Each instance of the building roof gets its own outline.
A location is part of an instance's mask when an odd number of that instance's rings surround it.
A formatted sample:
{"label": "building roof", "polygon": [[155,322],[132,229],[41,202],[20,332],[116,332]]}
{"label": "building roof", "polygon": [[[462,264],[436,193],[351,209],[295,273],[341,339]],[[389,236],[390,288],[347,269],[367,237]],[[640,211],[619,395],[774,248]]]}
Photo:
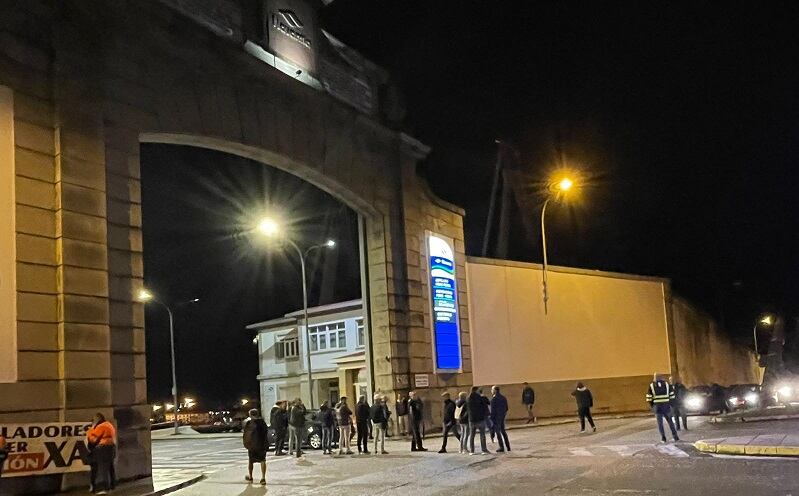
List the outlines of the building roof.
{"label": "building roof", "polygon": [[[362,299],[356,299],[347,301],[307,308],[309,317],[360,309],[362,308]],[[273,328],[284,327],[288,325],[296,325],[305,312],[301,309],[286,314],[282,317],[265,321],[255,323],[245,326],[249,330],[261,330]]]}

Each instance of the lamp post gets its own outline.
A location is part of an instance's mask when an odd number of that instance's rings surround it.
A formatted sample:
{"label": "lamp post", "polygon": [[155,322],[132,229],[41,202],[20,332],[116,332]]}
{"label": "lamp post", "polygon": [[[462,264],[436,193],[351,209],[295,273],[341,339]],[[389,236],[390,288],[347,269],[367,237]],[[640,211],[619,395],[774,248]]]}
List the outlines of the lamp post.
{"label": "lamp post", "polygon": [[[179,425],[178,414],[179,406],[177,386],[176,373],[175,348],[174,331],[174,322],[173,313],[169,306],[154,297],[152,293],[145,289],[141,289],[138,296],[138,300],[146,304],[151,301],[160,305],[167,310],[169,318],[170,344],[171,358],[172,388],[172,392],[174,408],[174,434],[179,434]],[[188,303],[194,303],[200,300],[196,298],[179,304]]]}
{"label": "lamp post", "polygon": [[765,315],[758,319],[755,323],[753,327],[754,350],[755,350],[756,357],[760,358],[759,357],[758,343],[757,336],[757,329],[759,324],[766,326],[772,326],[773,320],[771,315]]}
{"label": "lamp post", "polygon": [[[301,269],[303,304],[303,323],[305,331],[306,351],[306,362],[308,382],[310,408],[314,409],[314,398],[312,380],[310,332],[308,324],[308,302],[306,268],[306,261],[309,254],[315,249],[330,248],[334,248],[336,244],[334,240],[328,239],[325,243],[311,246],[304,251],[292,240],[285,236],[279,238],[289,244],[296,252],[300,261]],[[273,219],[265,218],[258,225],[258,231],[262,234],[270,238],[274,238],[280,235],[281,230],[279,225]]]}
{"label": "lamp post", "polygon": [[[548,204],[554,197],[551,193],[544,203],[541,212],[541,225],[542,245],[543,259],[542,282],[542,287],[544,310],[546,315],[548,312],[548,296],[547,277],[548,259],[546,237],[545,217]],[[574,182],[569,177],[565,177],[550,186],[550,191],[554,191],[556,198],[565,194],[572,189]]]}

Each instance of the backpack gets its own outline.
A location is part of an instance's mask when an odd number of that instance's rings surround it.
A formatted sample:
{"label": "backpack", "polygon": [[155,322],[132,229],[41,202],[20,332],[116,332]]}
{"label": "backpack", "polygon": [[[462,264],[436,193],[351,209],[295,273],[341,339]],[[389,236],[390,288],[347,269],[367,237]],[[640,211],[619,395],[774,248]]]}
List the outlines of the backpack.
{"label": "backpack", "polygon": [[249,450],[253,450],[257,449],[256,431],[256,427],[255,423],[252,419],[248,419],[245,424],[243,430],[243,444],[245,448]]}

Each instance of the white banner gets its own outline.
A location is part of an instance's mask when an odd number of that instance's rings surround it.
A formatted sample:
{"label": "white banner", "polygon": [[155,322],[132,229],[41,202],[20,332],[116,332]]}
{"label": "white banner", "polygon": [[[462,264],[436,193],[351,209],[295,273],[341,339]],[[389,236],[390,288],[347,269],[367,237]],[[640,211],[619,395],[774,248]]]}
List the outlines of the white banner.
{"label": "white banner", "polygon": [[89,470],[89,466],[83,462],[87,459],[86,433],[91,427],[91,423],[69,423],[5,424],[0,422],[0,435],[5,437],[9,454],[3,466],[2,477],[30,476]]}

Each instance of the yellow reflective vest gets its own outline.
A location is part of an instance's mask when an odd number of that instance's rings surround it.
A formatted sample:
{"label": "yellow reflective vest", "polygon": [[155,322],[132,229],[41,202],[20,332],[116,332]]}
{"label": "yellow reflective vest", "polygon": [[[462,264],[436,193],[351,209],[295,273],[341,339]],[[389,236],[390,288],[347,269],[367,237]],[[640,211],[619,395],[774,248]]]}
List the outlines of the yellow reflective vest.
{"label": "yellow reflective vest", "polygon": [[666,381],[658,380],[660,381],[653,381],[649,386],[646,396],[647,401],[650,405],[668,403],[675,399],[675,392],[672,386]]}

